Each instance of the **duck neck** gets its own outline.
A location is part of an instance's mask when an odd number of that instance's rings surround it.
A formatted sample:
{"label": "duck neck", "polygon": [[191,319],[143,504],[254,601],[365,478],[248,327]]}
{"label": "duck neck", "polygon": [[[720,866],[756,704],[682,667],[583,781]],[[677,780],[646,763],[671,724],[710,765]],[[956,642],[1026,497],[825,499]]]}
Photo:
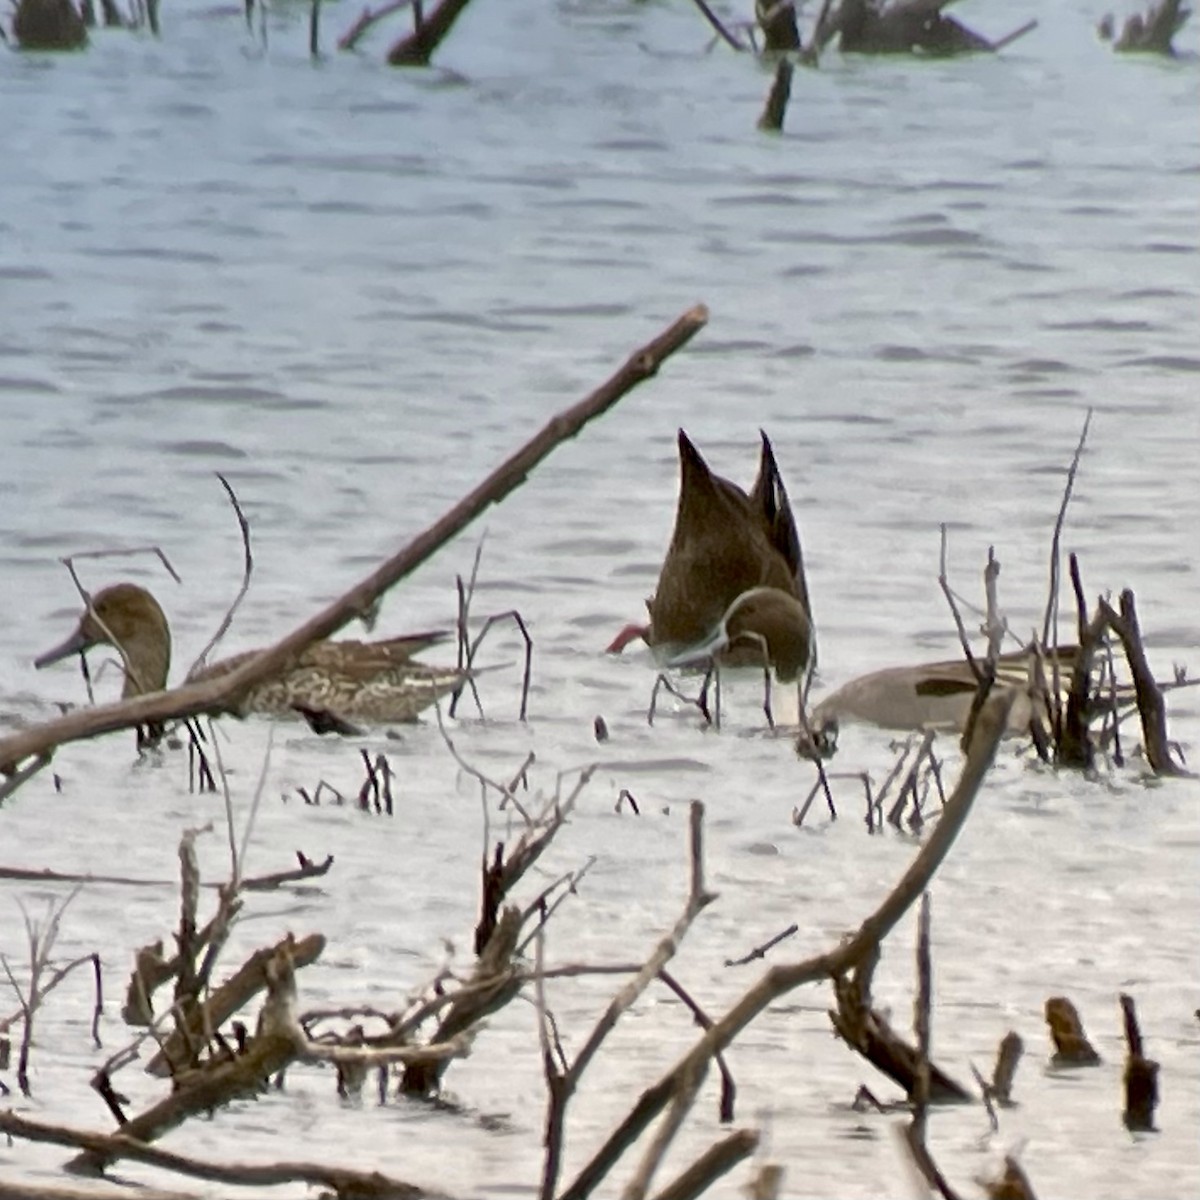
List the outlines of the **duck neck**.
{"label": "duck neck", "polygon": [[128,636],[115,646],[121,656],[125,675],[122,697],[126,699],[151,692],[160,691],[166,687],[170,663],[170,638],[161,636],[157,630],[149,630]]}

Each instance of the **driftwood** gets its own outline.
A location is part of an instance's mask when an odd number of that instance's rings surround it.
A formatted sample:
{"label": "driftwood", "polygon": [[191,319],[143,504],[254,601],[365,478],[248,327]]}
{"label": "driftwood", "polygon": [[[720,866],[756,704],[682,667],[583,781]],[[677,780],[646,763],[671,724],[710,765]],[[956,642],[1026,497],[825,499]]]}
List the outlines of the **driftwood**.
{"label": "driftwood", "polygon": [[1051,1061],[1057,1066],[1091,1066],[1100,1064],[1100,1057],[1086,1037],[1077,1009],[1068,998],[1059,996],[1048,999],[1045,1004],[1045,1016],[1055,1051]]}
{"label": "driftwood", "polygon": [[[448,1042],[462,1034],[486,1016],[507,1004],[521,989],[523,978],[512,961],[521,929],[522,915],[520,908],[510,907],[504,911],[476,964],[472,978],[453,998],[434,1035],[435,1042]],[[401,1093],[411,1095],[428,1095],[438,1086],[446,1064],[444,1060],[430,1063],[415,1063],[406,1067],[400,1085]]]}
{"label": "driftwood", "polygon": [[1173,56],[1177,53],[1172,41],[1193,13],[1181,0],[1160,0],[1158,4],[1153,4],[1145,14],[1132,14],[1124,23],[1120,35],[1114,39],[1115,21],[1111,14],[1105,16],[1098,27],[1102,39],[1113,42],[1114,49],[1118,52],[1151,53]]}
{"label": "driftwood", "polygon": [[12,30],[15,42],[22,49],[36,51],[66,51],[79,49],[87,45],[88,37],[84,19],[71,0],[20,0],[13,15]]}
{"label": "driftwood", "polygon": [[216,1030],[260,992],[268,988],[270,964],[286,952],[294,968],[308,965],[315,961],[324,950],[326,942],[322,934],[312,934],[296,942],[291,936],[273,946],[257,950],[233,976],[210,995],[203,1005],[191,1014],[186,1027],[173,1033],[146,1067],[148,1074],[163,1077],[175,1073],[194,1047],[203,1044],[206,1030]]}
{"label": "driftwood", "polygon": [[593,1193],[614,1165],[674,1099],[699,1066],[729,1045],[743,1029],[779,997],[803,985],[845,975],[858,966],[891,931],[927,886],[964,824],[993,759],[1008,720],[1013,697],[1003,693],[992,697],[977,723],[973,741],[956,786],[928,840],[890,894],[850,937],[844,939],[836,948],[800,962],[771,966],[659,1080],[649,1086],[601,1147],[560,1195],[557,1200],[582,1200]]}
{"label": "driftwood", "polygon": [[387,62],[393,66],[427,66],[435,50],[448,35],[470,0],[439,0],[433,11],[426,16],[423,11],[423,3],[418,1],[413,3],[414,27],[412,33],[394,43],[387,54]]}
{"label": "driftwood", "polygon": [[[871,1005],[870,984],[878,954],[871,954],[847,976],[835,978],[834,984],[837,1007],[828,1014],[839,1037],[901,1087],[911,1100],[918,1091],[921,1061],[920,1049],[907,1043]],[[970,1093],[931,1062],[925,1062],[928,1075],[927,1098],[930,1103],[961,1103],[971,1101]]]}
{"label": "driftwood", "polygon": [[[194,1115],[216,1109],[238,1096],[252,1095],[262,1090],[268,1080],[297,1057],[299,1049],[289,1030],[273,1027],[269,1014],[272,998],[278,1003],[286,1002],[286,989],[295,987],[292,967],[286,948],[272,960],[268,973],[270,993],[258,1034],[249,1040],[244,1053],[233,1059],[191,1071],[177,1078],[176,1091],[122,1125],[122,1135],[139,1142],[153,1141]],[[101,1172],[115,1157],[104,1149],[88,1149],[71,1161],[70,1168],[83,1172]]]}
{"label": "driftwood", "polygon": [[792,0],[756,0],[755,7],[756,20],[764,40],[764,49],[767,53],[797,51],[802,48],[796,17],[796,7]]}
{"label": "driftwood", "polygon": [[1010,1156],[1005,1158],[1005,1168],[1003,1174],[997,1179],[984,1181],[983,1185],[989,1200],[1037,1200],[1031,1184],[1017,1160]]}
{"label": "driftwood", "polygon": [[[292,1162],[261,1164],[210,1162],[153,1147],[124,1129],[121,1133],[106,1134],[37,1122],[11,1112],[0,1113],[0,1134],[81,1149],[76,1163],[105,1162],[127,1159],[213,1182],[239,1186],[262,1187],[298,1182],[327,1186],[337,1197],[373,1197],[394,1200],[434,1200],[440,1194],[373,1172],[364,1172],[314,1163]],[[10,1196],[33,1200],[43,1195],[49,1200],[71,1200],[75,1197],[105,1197],[114,1193],[48,1190],[44,1192],[23,1183],[20,1188],[7,1191],[0,1184],[0,1197]],[[154,1196],[179,1200],[179,1193],[147,1192],[139,1188],[135,1195],[153,1200]],[[127,1188],[119,1194],[130,1195]]]}
{"label": "driftwood", "polygon": [[837,35],[841,51],[866,54],[919,53],[941,56],[997,51],[1034,28],[1037,22],[1032,20],[995,43],[941,11],[953,0],[892,0],[891,4],[878,0],[839,0],[836,11],[826,20],[819,22],[814,37],[814,48],[818,52]]}
{"label": "driftwood", "polygon": [[1127,1054],[1123,1076],[1125,1103],[1123,1117],[1126,1127],[1132,1131],[1150,1132],[1154,1130],[1154,1115],[1158,1099],[1158,1082],[1159,1064],[1145,1057],[1133,998],[1123,993],[1120,997],[1127,1048]]}
{"label": "driftwood", "polygon": [[442,517],[345,594],[275,644],[236,669],[217,678],[111,704],[78,710],[0,739],[0,772],[10,774],[29,758],[42,756],[65,744],[147,724],[203,714],[237,713],[239,702],[253,687],[282,670],[313,642],[330,637],[353,620],[371,611],[382,595],[428,559],[492,504],[499,502],[523,483],[530,472],[562,442],[578,434],[591,420],[603,414],[639,384],[653,377],[666,359],[685,344],[708,322],[707,309],[701,305],[689,310],[651,342],[634,353],[616,373],[587,398],[560,413]]}
{"label": "driftwood", "polygon": [[[689,847],[690,881],[682,912],[670,932],[663,937],[635,976],[612,999],[572,1063],[557,1066],[550,1048],[546,1002],[540,982],[538,994],[539,1026],[548,1095],[544,1142],[546,1149],[539,1200],[554,1200],[561,1168],[567,1107],[586,1069],[617,1022],[673,958],[692,923],[716,897],[705,885],[702,838],[704,807],[699,801],[692,801],[689,817]],[[668,1090],[663,1103],[672,1102],[672,1107],[624,1194],[630,1198],[643,1196],[668,1144],[693,1103],[710,1059],[724,1047],[716,1046],[708,1053],[686,1063]],[[714,1029],[710,1024],[705,1036],[711,1037]]]}
{"label": "driftwood", "polygon": [[1024,1050],[1023,1039],[1014,1031],[1009,1031],[1002,1040],[999,1047],[991,1081],[986,1085],[985,1094],[989,1100],[994,1100],[1003,1105],[1010,1105],[1013,1080]]}
{"label": "driftwood", "polygon": [[758,121],[758,129],[765,131],[781,132],[788,102],[790,97],[793,70],[791,62],[786,58],[781,58],[778,63],[772,85],[763,112]]}

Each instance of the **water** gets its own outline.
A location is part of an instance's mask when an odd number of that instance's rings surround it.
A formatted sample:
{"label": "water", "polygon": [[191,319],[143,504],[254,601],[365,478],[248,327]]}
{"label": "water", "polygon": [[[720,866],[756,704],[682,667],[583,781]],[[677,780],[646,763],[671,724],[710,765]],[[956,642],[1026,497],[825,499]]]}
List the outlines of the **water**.
{"label": "water", "polygon": [[[552,961],[639,960],[677,916],[685,884],[686,801],[705,799],[710,882],[722,895],[693,928],[674,971],[710,1013],[720,1013],[757,974],[722,964],[796,921],[776,961],[824,950],[884,896],[916,851],[908,838],[866,836],[853,785],[839,784],[842,821],[789,822],[811,779],[784,743],[761,737],[756,682],[734,681],[719,737],[678,708],[648,728],[649,660],[599,652],[652,588],[674,512],[674,429],[683,424],[720,471],[749,482],[759,426],[770,431],[802,522],[826,688],[876,665],[954,654],[954,633],[936,584],[939,522],[948,522],[954,581],[973,597],[989,543],[1002,560],[1001,599],[1016,630],[1041,622],[1049,536],[1085,408],[1096,410],[1065,535],[1091,592],[1133,586],[1155,669],[1196,658],[1197,232],[1196,63],[1116,59],[1091,34],[1104,6],[963,10],[963,19],[996,36],[1036,14],[1043,26],[994,61],[839,62],[797,76],[784,137],[754,132],[770,71],[721,49],[702,56],[706,28],[689,5],[477,3],[428,73],[397,73],[380,65],[386,38],[310,65],[303,10],[274,12],[266,53],[229,8],[165,10],[163,41],[102,32],[84,56],[9,59],[0,81],[5,124],[0,215],[0,706],[7,722],[37,719],[82,692],[69,667],[35,675],[29,661],[70,627],[75,594],[58,556],[95,547],[161,545],[185,581],[176,587],[150,557],[80,565],[89,586],[129,574],[155,587],[174,623],[177,674],[198,654],[239,585],[242,550],[215,471],[229,476],[254,530],[255,582],[224,649],[261,645],[313,612],[436,517],[554,413],[592,390],[632,351],[699,299],[713,312],[700,338],[387,599],[379,627],[399,631],[452,621],[455,573],[466,573],[486,528],[476,614],[519,608],[537,642],[530,722],[518,724],[515,668],[486,678],[487,720],[456,723],[456,747],[480,768],[506,778],[533,749],[535,786],[592,760],[603,765],[525,896],[596,855],[593,871],[550,927]],[[933,889],[937,1061],[961,1080],[1015,1027],[1028,1047],[998,1138],[976,1108],[935,1116],[930,1144],[960,1188],[1016,1145],[1040,1193],[1121,1197],[1200,1193],[1196,1001],[1197,785],[1053,777],[1005,753]],[[337,860],[321,885],[252,900],[227,962],[287,930],[326,932],[330,948],[301,978],[304,1004],[396,1004],[443,962],[445,937],[466,969],[483,833],[478,794],[429,723],[365,743],[397,767],[399,811],[392,821],[296,798],[319,779],[357,791],[360,747],[277,729],[248,871],[284,869],[293,848]],[[538,1171],[543,1100],[532,1007],[519,1001],[494,1020],[446,1085],[464,1111],[339,1106],[326,1072],[292,1071],[287,1092],[185,1127],[164,1144],[217,1159],[312,1158],[376,1168],[466,1197],[529,1194]],[[889,1087],[828,1035],[828,988],[807,988],[776,1004],[733,1048],[740,1123],[763,1124],[791,1197],[903,1194],[893,1120],[849,1111],[856,1086]],[[219,802],[189,793],[181,756],[134,768],[125,738],[61,751],[62,794],[40,777],[0,813],[0,862],[170,880],[181,829],[223,819]],[[572,1111],[566,1177],[695,1034],[681,1005],[652,989],[595,1064]],[[105,1054],[125,1040],[116,1010],[134,949],[173,928],[175,891],[92,886],[67,910],[59,953],[103,952],[106,968]],[[48,1120],[104,1128],[109,1118],[90,1091],[89,998],[81,979],[53,996],[39,1021],[32,1112]],[[1160,1135],[1132,1139],[1120,1125],[1120,990],[1136,996],[1150,1054],[1163,1063]],[[1074,998],[1106,1065],[1075,1076],[1047,1072],[1041,1004],[1059,992]],[[264,723],[248,722],[222,744],[239,818],[248,810],[268,739]],[[568,1048],[578,1048],[614,984],[606,977],[549,989]],[[912,997],[912,920],[889,940],[875,995],[903,1027]],[[66,889],[4,883],[2,949],[18,971],[25,952],[18,900],[35,916]],[[55,1182],[64,1152],[22,1144],[0,1150],[6,1177]],[[884,735],[847,730],[838,766],[884,774],[891,756]],[[719,1135],[711,1081],[667,1175]],[[1186,692],[1172,700],[1172,732],[1195,758],[1200,708]],[[220,832],[200,840],[209,879],[228,869]],[[501,628],[489,661],[516,661],[521,643]],[[158,1091],[129,1071],[120,1080],[137,1106]],[[642,816],[613,810],[622,787],[639,798]],[[328,42],[354,13],[326,7]],[[597,713],[613,739],[593,742]]]}

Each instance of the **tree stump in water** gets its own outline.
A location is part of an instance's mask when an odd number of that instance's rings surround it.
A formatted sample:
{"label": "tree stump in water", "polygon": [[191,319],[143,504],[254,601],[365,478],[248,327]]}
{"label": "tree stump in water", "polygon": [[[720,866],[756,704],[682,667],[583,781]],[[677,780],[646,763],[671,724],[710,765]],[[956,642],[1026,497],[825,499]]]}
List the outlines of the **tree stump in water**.
{"label": "tree stump in water", "polygon": [[51,51],[76,50],[87,44],[87,32],[83,18],[70,0],[20,0],[13,18],[12,32],[19,47],[26,50]]}
{"label": "tree stump in water", "polygon": [[951,0],[901,0],[897,3],[884,4],[876,0],[842,0],[832,26],[840,33],[840,49],[846,52],[877,54],[921,52],[940,56],[993,51],[992,43],[954,19],[943,15],[940,10]]}
{"label": "tree stump in water", "polygon": [[795,5],[787,0],[755,0],[756,19],[764,37],[764,53],[798,51],[802,48],[796,17]]}
{"label": "tree stump in water", "polygon": [[1100,1057],[1086,1037],[1077,1009],[1069,999],[1060,996],[1047,999],[1045,1006],[1045,1016],[1055,1049],[1052,1061],[1056,1066],[1088,1066],[1100,1064]]}
{"label": "tree stump in water", "polygon": [[[1182,0],[1162,0],[1159,4],[1153,5],[1145,15],[1135,13],[1125,21],[1121,34],[1114,42],[1114,49],[1118,52],[1155,53],[1174,57],[1173,39],[1191,15],[1191,10],[1183,7]],[[1100,22],[1099,33],[1104,40],[1113,41],[1116,23],[1110,13]]]}

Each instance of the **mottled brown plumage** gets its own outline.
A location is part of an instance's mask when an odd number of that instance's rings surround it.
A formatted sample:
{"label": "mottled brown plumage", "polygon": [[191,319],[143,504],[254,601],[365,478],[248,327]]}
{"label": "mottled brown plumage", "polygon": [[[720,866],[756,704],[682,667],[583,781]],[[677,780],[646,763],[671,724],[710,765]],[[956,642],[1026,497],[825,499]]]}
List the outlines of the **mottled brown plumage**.
{"label": "mottled brown plumage", "polygon": [[[240,708],[243,713],[290,714],[299,706],[331,713],[350,722],[401,722],[413,719],[421,710],[459,685],[465,677],[461,670],[436,668],[413,660],[414,655],[449,636],[439,631],[368,642],[350,640],[317,642],[306,649],[288,670],[249,691]],[[99,644],[112,645],[121,655],[125,671],[124,698],[165,689],[172,655],[169,622],[152,594],[135,583],[119,583],[97,592],[70,638],[34,662],[40,668]],[[190,682],[209,680],[232,671],[260,652],[249,650],[196,672]]]}

